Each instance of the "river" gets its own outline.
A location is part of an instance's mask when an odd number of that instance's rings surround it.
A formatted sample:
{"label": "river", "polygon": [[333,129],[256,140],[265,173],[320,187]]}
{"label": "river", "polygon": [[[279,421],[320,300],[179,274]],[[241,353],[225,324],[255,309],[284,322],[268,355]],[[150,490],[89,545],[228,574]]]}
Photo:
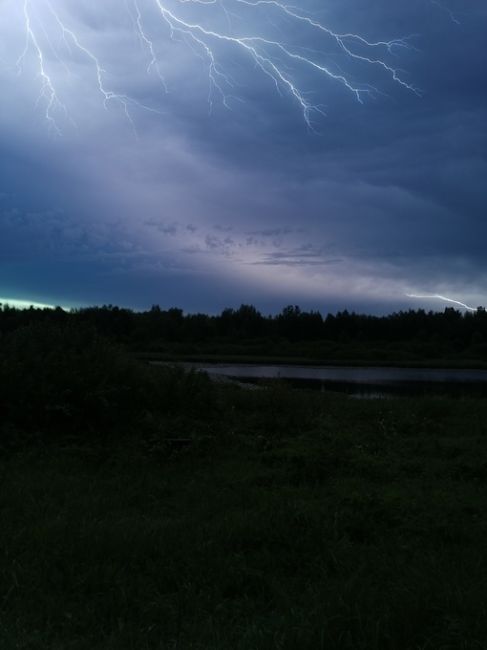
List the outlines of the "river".
{"label": "river", "polygon": [[385,367],[346,367],[324,366],[235,364],[213,364],[186,364],[211,376],[226,377],[253,383],[271,379],[281,379],[296,387],[320,388],[324,390],[334,390],[365,398],[409,395],[436,394],[456,396],[487,396],[487,370],[395,368]]}

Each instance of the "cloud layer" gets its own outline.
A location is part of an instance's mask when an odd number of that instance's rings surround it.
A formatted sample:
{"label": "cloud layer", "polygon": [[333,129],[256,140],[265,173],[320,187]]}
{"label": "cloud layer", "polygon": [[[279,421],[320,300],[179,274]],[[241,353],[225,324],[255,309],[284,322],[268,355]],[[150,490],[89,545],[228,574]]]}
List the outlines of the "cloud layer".
{"label": "cloud layer", "polygon": [[[379,65],[349,58],[332,39],[288,17],[276,20],[269,2],[264,15],[235,1],[227,12],[204,17],[203,26],[234,34],[266,34],[267,40],[279,38],[295,53],[326,63],[337,75],[345,74],[352,87],[377,89],[358,98],[341,82],[283,57],[282,70],[301,88],[307,103],[325,108],[326,116],[311,110],[313,130],[308,127],[301,102],[285,85],[279,86],[233,43],[215,43],[216,81],[224,85],[224,95],[210,82],[208,57],[189,36],[171,39],[166,26],[156,22],[155,3],[100,3],[51,0],[56,13],[104,67],[104,87],[128,101],[110,100],[105,108],[93,61],[58,29],[45,1],[37,3],[31,18],[44,56],[43,65],[59,99],[45,119],[51,96],[40,71],[36,44],[25,40],[25,17],[17,1],[0,4],[0,78],[2,85],[0,125],[0,293],[5,296],[66,304],[113,302],[139,307],[157,303],[212,311],[247,300],[271,310],[293,301],[326,310],[345,306],[382,311],[419,304],[405,294],[454,296],[469,304],[486,303],[485,283],[487,108],[484,72],[486,11],[452,3],[445,8],[424,0],[393,6],[384,0],[329,2],[325,13],[311,0],[303,10],[340,34],[354,32],[373,42],[415,34],[408,45],[378,52],[409,86],[422,89],[421,96],[397,82]],[[186,3],[184,18],[191,25],[209,8]],[[137,6],[154,48],[157,64],[137,28]],[[371,58],[366,46],[353,51]],[[180,9],[181,2],[172,1],[171,10]]]}

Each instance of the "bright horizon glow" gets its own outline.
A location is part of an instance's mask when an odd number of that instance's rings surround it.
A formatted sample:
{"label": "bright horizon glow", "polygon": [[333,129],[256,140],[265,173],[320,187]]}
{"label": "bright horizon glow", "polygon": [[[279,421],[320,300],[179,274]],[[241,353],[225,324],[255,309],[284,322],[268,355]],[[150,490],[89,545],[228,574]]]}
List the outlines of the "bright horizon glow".
{"label": "bright horizon glow", "polygon": [[[28,309],[32,307],[39,309],[54,309],[57,307],[55,305],[47,304],[34,301],[20,299],[0,297],[0,307],[9,306],[18,309]],[[69,310],[69,308],[60,306],[64,310]]]}

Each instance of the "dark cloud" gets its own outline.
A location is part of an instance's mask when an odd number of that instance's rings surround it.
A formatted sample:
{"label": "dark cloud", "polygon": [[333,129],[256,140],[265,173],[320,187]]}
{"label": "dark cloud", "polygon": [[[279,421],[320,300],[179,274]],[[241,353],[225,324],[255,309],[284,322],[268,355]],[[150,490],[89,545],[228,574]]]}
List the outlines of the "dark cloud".
{"label": "dark cloud", "polygon": [[[337,0],[327,4],[326,15],[319,0],[309,0],[305,6],[339,32],[355,30],[373,41],[415,33],[409,50],[397,48],[389,60],[403,70],[403,79],[421,89],[421,97],[394,82],[379,65],[369,66],[348,61],[315,31],[287,22],[289,41],[315,52],[327,50],[328,63],[362,83],[365,78],[379,90],[359,104],[345,88],[297,66],[303,86],[314,102],[325,105],[327,117],[314,120],[315,131],[307,128],[297,102],[286,92],[279,96],[270,80],[235,51],[227,56],[235,83],[227,109],[214,92],[211,113],[206,102],[208,78],[204,66],[183,43],[171,43],[163,33],[154,30],[160,56],[170,92],[166,95],[155,75],[139,74],[148,65],[142,48],[134,48],[129,17],[88,2],[78,2],[73,20],[83,37],[110,64],[110,84],[161,113],[132,108],[135,135],[120,103],[110,102],[107,112],[93,88],[93,69],[82,55],[69,62],[76,72],[60,88],[69,100],[78,129],[66,124],[63,138],[50,136],[36,100],[40,84],[31,63],[18,78],[13,65],[23,46],[15,3],[1,6],[8,19],[0,29],[1,59],[13,62],[0,71],[3,91],[0,118],[0,295],[66,303],[118,302],[138,306],[156,302],[208,310],[248,300],[269,308],[292,302],[331,308],[344,305],[383,310],[407,305],[406,292],[452,293],[469,303],[482,304],[487,271],[484,247],[487,236],[487,87],[485,80],[487,10],[455,0],[438,3],[427,0],[393,3],[388,0]],[[61,79],[60,61],[50,60],[50,70]],[[68,15],[68,4],[60,0],[54,3]],[[271,21],[259,23],[273,32]]]}

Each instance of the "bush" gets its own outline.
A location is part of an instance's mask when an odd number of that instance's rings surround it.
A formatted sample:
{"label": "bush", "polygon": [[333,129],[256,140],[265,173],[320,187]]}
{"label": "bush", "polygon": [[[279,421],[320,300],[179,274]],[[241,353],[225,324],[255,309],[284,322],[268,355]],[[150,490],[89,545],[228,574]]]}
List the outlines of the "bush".
{"label": "bush", "polygon": [[150,367],[134,360],[125,350],[102,339],[92,327],[41,323],[19,329],[0,340],[0,415],[4,426],[15,426],[24,431],[67,431],[74,433],[127,428],[148,413],[161,417],[181,412],[188,414],[205,411],[212,402],[211,387],[207,378],[197,374],[187,374],[177,369]]}

